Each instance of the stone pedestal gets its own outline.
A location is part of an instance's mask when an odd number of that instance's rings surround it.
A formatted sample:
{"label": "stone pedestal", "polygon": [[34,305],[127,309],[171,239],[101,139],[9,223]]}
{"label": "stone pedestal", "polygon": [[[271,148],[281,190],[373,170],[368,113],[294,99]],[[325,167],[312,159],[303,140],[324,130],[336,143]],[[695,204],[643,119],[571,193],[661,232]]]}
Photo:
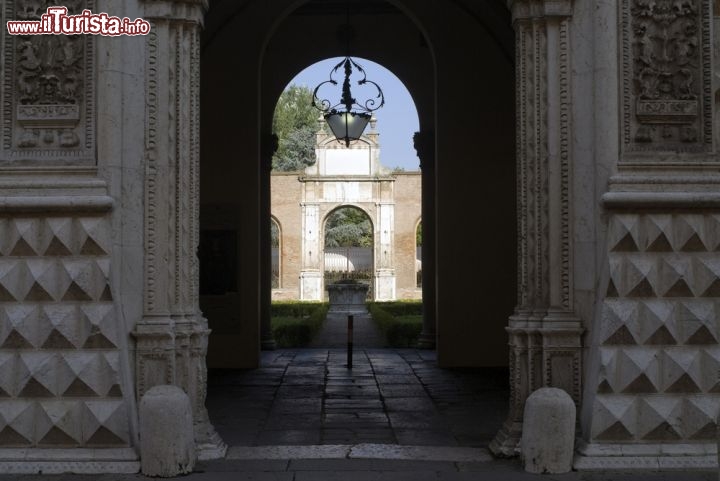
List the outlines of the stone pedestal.
{"label": "stone pedestal", "polygon": [[158,385],[148,390],[142,398],[140,404],[140,444],[142,473],[147,476],[171,477],[192,472],[196,459],[196,449],[194,440],[193,419],[190,400],[186,393],[177,386],[169,385]]}
{"label": "stone pedestal", "polygon": [[302,271],[300,277],[300,300],[307,301],[318,301],[322,300],[322,292],[321,288],[322,280],[322,274],[318,271]]}
{"label": "stone pedestal", "polygon": [[523,429],[521,443],[521,453],[525,471],[533,473],[566,473],[572,469],[576,412],[575,404],[570,396],[562,389],[552,388],[541,388],[529,396],[526,402],[523,420]]}
{"label": "stone pedestal", "polygon": [[375,300],[380,301],[392,301],[396,299],[396,277],[393,269],[378,269],[374,278],[375,288]]}
{"label": "stone pedestal", "polygon": [[328,285],[326,288],[328,292],[330,306],[329,313],[362,314],[367,312],[365,303],[369,287],[365,284],[348,281],[346,282],[341,281],[337,283]]}

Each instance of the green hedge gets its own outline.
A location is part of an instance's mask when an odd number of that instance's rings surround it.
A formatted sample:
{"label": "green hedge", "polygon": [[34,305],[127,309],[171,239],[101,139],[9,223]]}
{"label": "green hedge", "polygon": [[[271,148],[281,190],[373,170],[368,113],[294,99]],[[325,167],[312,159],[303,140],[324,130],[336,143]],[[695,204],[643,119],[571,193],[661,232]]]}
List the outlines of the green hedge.
{"label": "green hedge", "polygon": [[271,304],[271,317],[287,317],[300,318],[309,316],[319,308],[324,303],[318,302],[285,301],[273,301]]}
{"label": "green hedge", "polygon": [[422,329],[422,302],[385,302],[379,303],[373,302],[368,304],[368,309],[371,314],[374,321],[382,333],[385,335],[388,346],[393,347],[415,347]]}
{"label": "green hedge", "polygon": [[328,303],[286,302],[271,304],[271,324],[274,338],[278,347],[284,348],[299,347],[307,345],[322,326],[328,310]]}
{"label": "green hedge", "polygon": [[423,305],[421,300],[406,300],[402,301],[376,302],[367,303],[369,305],[377,305],[390,314],[395,317],[406,316],[422,316],[422,307]]}

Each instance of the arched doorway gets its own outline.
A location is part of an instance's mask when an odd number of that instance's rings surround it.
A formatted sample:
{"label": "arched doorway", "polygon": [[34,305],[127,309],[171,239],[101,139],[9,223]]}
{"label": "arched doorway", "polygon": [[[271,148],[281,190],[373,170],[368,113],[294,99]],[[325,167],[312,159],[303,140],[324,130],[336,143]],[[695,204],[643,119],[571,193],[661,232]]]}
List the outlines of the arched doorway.
{"label": "arched doorway", "polygon": [[325,216],[323,224],[323,269],[324,273],[323,282],[325,286],[346,279],[356,281],[368,285],[368,300],[375,299],[376,285],[375,287],[376,269],[375,256],[373,255],[374,239],[374,231],[373,222],[369,214],[357,206],[342,206],[334,209]]}
{"label": "arched doorway", "polygon": [[[358,55],[379,60],[395,69],[417,99],[421,123],[415,142],[425,176],[423,201],[425,302],[423,340],[438,346],[438,364],[442,367],[505,364],[509,360],[504,331],[509,326],[512,391],[510,419],[499,441],[499,451],[512,454],[516,448],[524,400],[535,387],[546,385],[562,387],[580,401],[582,323],[575,313],[570,189],[572,160],[569,27],[573,8],[569,2],[540,4],[519,0],[512,3],[518,45],[513,49],[509,12],[498,4],[476,6],[457,0],[452,5],[401,0],[353,2],[360,25],[378,22],[384,28],[363,30],[357,41]],[[202,71],[212,82],[204,82],[202,135],[201,230],[212,219],[238,230],[239,284],[235,331],[221,339],[234,350],[223,362],[238,367],[257,367],[261,342],[260,322],[269,303],[270,248],[268,175],[272,146],[270,131],[273,102],[293,71],[317,58],[340,54],[346,48],[328,40],[328,30],[309,27],[341,23],[348,8],[327,2],[217,2],[207,17]],[[197,87],[197,78],[182,70],[182,58],[196,67],[200,54],[190,50],[163,73]],[[186,146],[186,137],[162,139],[150,128],[149,142],[161,142],[161,148]],[[170,180],[195,188],[196,173],[179,171]],[[181,207],[172,210],[177,219],[187,219],[194,235],[195,212]],[[517,65],[517,130],[513,125],[513,65]],[[149,69],[150,99],[157,100],[157,77]],[[166,37],[149,39],[149,51],[172,42]],[[173,98],[156,103],[174,120],[170,105],[179,103]],[[155,211],[150,209],[148,235],[154,239]],[[137,338],[145,353],[152,346],[151,339]],[[146,188],[155,201],[154,172]],[[473,239],[474,249],[463,249],[468,236]],[[190,101],[191,112],[197,111],[197,102]],[[153,251],[147,256],[152,265],[156,259]],[[197,339],[206,339],[208,331],[202,331]],[[479,304],[468,302],[482,294]],[[179,27],[174,23],[169,31],[174,34]],[[152,110],[147,116],[157,126]],[[516,307],[507,325],[506,315]],[[517,132],[517,152],[513,141]]]}
{"label": "arched doorway", "polygon": [[[567,286],[567,262],[556,272],[546,270],[546,249],[567,251],[543,225],[545,214],[516,216],[516,188],[521,211],[532,212],[536,201],[553,210],[553,218],[567,226],[567,197],[546,203],[548,176],[531,174],[545,171],[541,164],[549,130],[537,128],[529,115],[521,120],[518,145],[533,145],[518,151],[520,179],[515,178],[513,45],[508,10],[469,6],[459,1],[439,12],[434,3],[393,1],[364,3],[353,13],[359,24],[381,23],[383,28],[359,32],[354,54],[382,62],[392,68],[414,94],[420,118],[420,132],[415,139],[423,173],[423,272],[427,323],[422,334],[429,344],[438,346],[438,363],[443,366],[507,365],[508,357],[506,338],[507,316],[515,305],[541,306],[528,311],[542,321],[550,305],[543,286],[547,274]],[[217,17],[208,16],[208,42],[204,51],[204,71],[216,73],[202,105],[213,112],[213,125],[204,125],[203,147],[208,153],[201,182],[214,187],[212,198],[206,198],[206,209],[226,203],[225,190],[232,191],[243,229],[240,267],[246,281],[241,296],[239,316],[243,323],[232,365],[256,366],[259,358],[260,322],[264,306],[269,305],[269,293],[257,288],[270,282],[256,283],[270,272],[269,244],[255,233],[269,233],[268,170],[272,147],[270,134],[273,104],[294,71],[319,58],[342,54],[345,47],[332,41],[328,31],[309,26],[342,24],[346,7],[313,1],[300,4],[281,2],[261,6],[252,2],[236,8],[224,3]],[[513,339],[513,379],[519,379],[516,407],[521,406],[532,383],[557,384],[550,375],[561,364],[544,363],[530,384],[525,378],[529,337],[536,335],[523,323]],[[536,42],[534,36],[519,51],[539,65],[550,62],[555,70],[567,59],[528,47]],[[568,182],[567,170],[552,170],[553,195],[561,195]],[[553,344],[576,356],[575,330]],[[530,227],[533,240],[516,250],[517,233],[525,243],[524,231],[516,230],[516,220]],[[546,113],[543,89],[529,90],[522,95],[536,100],[540,114]],[[553,32],[548,41],[554,46],[563,38],[557,35],[558,24],[542,21],[542,28]],[[551,114],[552,133],[568,117]],[[527,68],[520,73],[525,76],[557,71]],[[220,178],[235,180],[231,189],[213,184]],[[554,149],[550,158],[567,167],[567,156],[560,159]],[[568,376],[558,375],[557,380],[576,379],[577,368]],[[529,289],[543,294],[536,298],[523,297]],[[523,262],[522,276],[515,276],[518,258]],[[222,159],[237,159],[232,165],[223,165]],[[560,308],[572,319],[572,307]],[[564,145],[553,137],[551,146]],[[467,249],[467,238],[472,239],[473,249]],[[525,78],[523,88],[535,85]],[[558,51],[568,51],[562,41]],[[562,10],[548,15],[567,15]],[[467,49],[468,44],[483,48]],[[567,74],[566,63],[560,73]]]}
{"label": "arched doorway", "polygon": [[421,194],[418,161],[412,139],[418,128],[417,110],[408,89],[391,71],[367,59],[355,58],[370,76],[381,83],[388,103],[374,115],[361,138],[347,146],[330,135],[327,124],[312,105],[313,88],[326,79],[329,72],[342,58],[331,58],[312,64],[296,74],[280,95],[275,108],[272,125],[278,148],[272,157],[272,171],[270,177],[270,214],[285,226],[283,290],[272,292],[272,302],[293,300],[318,301],[324,298],[323,276],[326,271],[331,271],[330,277],[340,275],[339,269],[323,267],[322,217],[330,210],[342,204],[359,206],[368,211],[378,223],[373,234],[379,239],[372,257],[379,260],[378,269],[370,266],[366,272],[378,300],[393,300],[397,298],[420,298],[415,288],[414,271],[404,265],[415,255],[413,220],[420,214]]}
{"label": "arched doorway", "polygon": [[[406,5],[401,2],[372,2],[372,8],[349,2],[359,9],[351,16],[358,25],[381,22],[385,27],[378,32],[358,31],[353,54],[386,64],[407,86],[416,102],[422,135],[417,139],[424,181],[424,277],[437,279],[424,285],[429,335],[434,340],[435,321],[441,334],[438,355],[441,365],[500,365],[508,363],[504,328],[515,301],[515,196],[512,62],[507,58],[507,50],[477,24],[479,20],[458,9],[448,13],[457,24],[453,29],[471,32],[464,42],[486,46],[474,53],[477,64],[495,64],[492,77],[484,71],[467,71],[467,58],[458,58],[450,44],[435,44],[425,25],[435,24],[437,39],[456,37],[437,24],[428,6]],[[312,25],[344,24],[345,9],[309,2],[294,10],[289,3],[273,3],[272,15],[251,3],[223,24],[207,18],[209,42],[203,50],[205,75],[225,73],[201,84],[208,86],[203,101],[204,112],[212,111],[212,126],[203,122],[203,197],[206,211],[236,202],[246,230],[256,224],[259,232],[269,232],[268,166],[272,115],[277,97],[295,73],[315,60],[345,52],[342,42],[328,41],[328,32],[308,27]],[[252,280],[263,275],[265,261],[270,266],[269,250],[258,258],[262,243],[252,235],[243,236],[240,265],[246,276],[240,318],[249,323],[270,300],[270,294],[257,291]],[[246,325],[242,329],[246,336],[237,338],[250,358],[233,360],[234,365],[256,366],[260,325]],[[487,264],[487,252],[496,264],[481,271],[494,273],[486,277],[463,267]],[[480,311],[468,302],[480,292],[492,293]],[[475,240],[475,248],[457,255],[466,245],[458,231]],[[472,192],[474,211],[462,216],[469,204],[460,192]],[[447,62],[441,71],[434,66],[438,47]],[[250,64],[256,67],[260,77],[241,75]],[[439,85],[453,85],[438,103]],[[433,214],[443,218],[442,228],[434,229]],[[434,274],[430,257],[443,257]],[[223,179],[234,179],[231,186],[223,187]],[[487,226],[493,226],[493,236],[486,236]],[[243,43],[242,53],[230,48]],[[464,139],[475,140],[471,149]],[[221,160],[235,158],[231,165]],[[483,181],[491,174],[493,182]],[[462,92],[474,92],[470,98]]]}

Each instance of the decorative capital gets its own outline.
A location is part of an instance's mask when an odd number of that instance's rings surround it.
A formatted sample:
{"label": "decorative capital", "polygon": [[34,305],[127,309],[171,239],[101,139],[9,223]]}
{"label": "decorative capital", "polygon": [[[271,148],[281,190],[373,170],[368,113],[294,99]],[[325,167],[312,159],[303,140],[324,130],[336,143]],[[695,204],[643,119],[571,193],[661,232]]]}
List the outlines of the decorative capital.
{"label": "decorative capital", "polygon": [[513,22],[524,20],[543,18],[562,17],[568,17],[572,16],[572,6],[573,0],[507,0],[507,4],[512,13]]}
{"label": "decorative capital", "polygon": [[191,22],[203,26],[204,15],[208,8],[208,0],[143,0],[145,7],[144,18],[156,21],[161,20],[180,22]]}

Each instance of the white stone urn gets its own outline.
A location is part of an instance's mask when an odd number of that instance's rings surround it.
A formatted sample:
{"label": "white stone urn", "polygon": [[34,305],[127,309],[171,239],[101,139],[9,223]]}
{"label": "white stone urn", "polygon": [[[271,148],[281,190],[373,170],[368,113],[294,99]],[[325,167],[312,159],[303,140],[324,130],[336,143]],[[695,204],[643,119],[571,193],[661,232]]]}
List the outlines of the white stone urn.
{"label": "white stone urn", "polygon": [[368,285],[351,280],[342,280],[333,284],[329,284],[326,288],[328,292],[330,308],[329,313],[362,314],[367,312],[365,302],[369,288]]}

